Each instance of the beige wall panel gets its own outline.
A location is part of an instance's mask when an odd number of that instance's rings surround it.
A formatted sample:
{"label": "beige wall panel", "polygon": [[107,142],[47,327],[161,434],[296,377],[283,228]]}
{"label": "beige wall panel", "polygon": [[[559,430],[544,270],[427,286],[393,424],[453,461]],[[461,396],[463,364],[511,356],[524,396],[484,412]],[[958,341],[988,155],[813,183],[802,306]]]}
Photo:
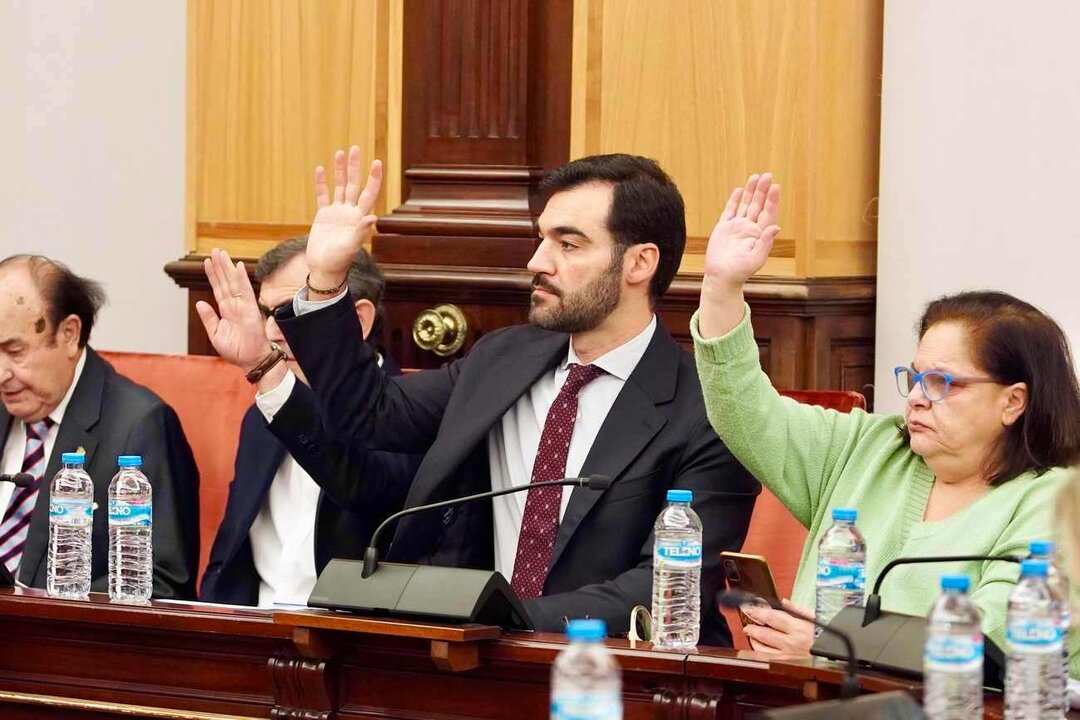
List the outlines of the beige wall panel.
{"label": "beige wall panel", "polygon": [[817,142],[810,148],[814,172],[812,183],[816,197],[811,206],[814,212],[810,225],[813,243],[808,272],[813,275],[874,275],[876,268],[877,202],[879,172],[883,4],[866,0],[830,0],[817,3],[814,124],[817,129]]}
{"label": "beige wall panel", "polygon": [[312,172],[316,164],[328,164],[336,148],[359,143],[367,158],[387,156],[389,0],[190,0],[189,51],[191,58],[189,141],[190,165],[194,173],[194,207],[190,209],[189,248],[197,250],[232,240],[242,242],[260,238],[266,241],[292,233],[292,226],[308,224],[313,213]]}
{"label": "beige wall panel", "polygon": [[[743,182],[749,172],[770,169],[785,187],[780,240],[765,273],[786,275],[873,274],[874,226],[863,220],[876,191],[881,43],[881,0],[665,0],[580,0],[576,3],[572,146],[575,157],[595,152],[633,152],[654,157],[673,175],[686,199],[689,236],[707,238],[731,188]],[[690,249],[683,270],[696,272],[702,264]]]}

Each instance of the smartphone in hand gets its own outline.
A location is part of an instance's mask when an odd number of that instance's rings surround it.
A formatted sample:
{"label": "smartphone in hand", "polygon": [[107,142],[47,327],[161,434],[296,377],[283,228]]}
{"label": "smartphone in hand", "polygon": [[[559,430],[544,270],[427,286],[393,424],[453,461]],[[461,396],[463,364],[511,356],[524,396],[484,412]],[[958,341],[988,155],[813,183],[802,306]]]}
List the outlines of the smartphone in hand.
{"label": "smartphone in hand", "polygon": [[[761,597],[768,601],[779,603],[780,600],[768,562],[763,556],[725,551],[721,553],[721,563],[729,588],[749,593]],[[740,616],[743,626],[754,624],[753,620],[740,610]]]}

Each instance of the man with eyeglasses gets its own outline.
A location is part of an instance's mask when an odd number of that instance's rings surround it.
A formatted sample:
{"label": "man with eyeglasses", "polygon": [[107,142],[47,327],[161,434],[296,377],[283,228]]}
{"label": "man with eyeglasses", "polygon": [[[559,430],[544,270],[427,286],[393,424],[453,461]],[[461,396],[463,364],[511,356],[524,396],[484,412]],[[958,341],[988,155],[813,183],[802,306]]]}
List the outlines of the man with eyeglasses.
{"label": "man with eyeglasses", "polygon": [[[325,437],[314,398],[273,316],[273,309],[290,301],[307,278],[306,237],[283,241],[260,258],[254,275],[260,283],[258,301],[264,315],[266,338],[283,352],[289,370],[299,379],[282,405],[259,397],[245,415],[225,515],[217,533],[199,596],[203,601],[262,606],[306,604],[318,573],[332,558],[359,558],[378,522],[399,509],[422,456],[349,449]],[[379,344],[380,302],[385,283],[381,271],[367,252],[361,250],[354,258],[347,277],[363,336],[357,342],[372,341],[384,370],[393,375],[401,374],[398,365]],[[313,478],[317,476],[330,491],[322,490]]]}

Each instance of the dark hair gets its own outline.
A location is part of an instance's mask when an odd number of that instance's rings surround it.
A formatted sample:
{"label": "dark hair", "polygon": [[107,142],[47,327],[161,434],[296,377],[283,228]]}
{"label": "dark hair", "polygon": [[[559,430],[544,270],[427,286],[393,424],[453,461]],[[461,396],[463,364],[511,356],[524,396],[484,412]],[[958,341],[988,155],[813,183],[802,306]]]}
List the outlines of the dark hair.
{"label": "dark hair", "polygon": [[1052,467],[1072,465],[1080,461],[1080,394],[1068,340],[1059,326],[1039,309],[1004,292],[974,291],[943,297],[930,303],[917,326],[920,340],[933,325],[944,322],[955,322],[963,325],[969,333],[971,355],[980,369],[1002,384],[1025,383],[1027,387],[1027,407],[1015,423],[1006,429],[996,457],[988,458],[985,472],[992,485],[1004,482],[1030,470],[1042,472]]}
{"label": "dark hair", "polygon": [[63,319],[74,314],[82,321],[78,347],[86,347],[98,312],[106,301],[106,293],[99,282],[76,275],[64,264],[41,255],[19,254],[0,260],[0,268],[20,263],[25,264],[45,303],[48,323],[55,331]]}
{"label": "dark hair", "polygon": [[[377,340],[380,336],[384,313],[382,299],[385,288],[385,279],[378,265],[366,250],[361,249],[356,253],[350,266],[347,278],[348,288],[354,300],[367,299],[375,306],[376,314],[369,338]],[[257,262],[254,273],[256,281],[261,282],[279,270],[282,266],[306,250],[308,238],[304,236],[283,241],[262,255]]]}
{"label": "dark hair", "polygon": [[655,243],[659,249],[658,267],[650,285],[650,296],[654,304],[667,290],[679,269],[686,242],[685,208],[682,197],[673,181],[653,159],[625,154],[608,154],[585,157],[560,166],[547,175],[540,184],[540,189],[546,198],[591,182],[605,183],[614,186],[613,198],[606,225],[616,242],[625,247],[643,243]]}

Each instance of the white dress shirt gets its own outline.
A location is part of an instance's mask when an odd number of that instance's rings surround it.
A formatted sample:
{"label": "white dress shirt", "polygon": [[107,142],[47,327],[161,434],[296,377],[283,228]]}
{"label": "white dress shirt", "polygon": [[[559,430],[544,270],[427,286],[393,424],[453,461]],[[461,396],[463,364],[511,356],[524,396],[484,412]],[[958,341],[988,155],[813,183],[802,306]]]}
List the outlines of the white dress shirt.
{"label": "white dress shirt", "polygon": [[[275,475],[266,498],[249,532],[254,565],[260,579],[258,605],[265,608],[277,604],[306,605],[317,578],[315,563],[315,526],[320,494],[320,487],[290,454],[286,453]],[[297,378],[290,369],[279,385],[269,392],[256,395],[256,404],[269,424],[290,396]]]}
{"label": "white dress shirt", "polygon": [[[0,459],[0,474],[12,474],[21,472],[25,454],[26,434],[26,426],[21,420],[13,418],[3,449],[3,453]],[[54,423],[45,435],[43,447],[45,457],[50,458],[68,405],[84,370],[87,353],[84,348],[76,365],[72,381],[65,395],[58,405],[48,416]],[[0,483],[0,507],[5,512],[15,487],[10,483]],[[45,478],[41,487],[47,491],[49,478]],[[78,448],[63,448],[60,452],[74,452]]]}
{"label": "white dress shirt", "polygon": [[[492,491],[530,484],[533,466],[547,414],[569,374],[569,363],[581,364],[571,342],[565,361],[538,380],[504,415],[488,434],[489,469]],[[646,328],[634,338],[591,362],[606,372],[583,387],[578,396],[579,408],[568,452],[564,476],[572,478],[578,475],[607,416],[619,393],[643,356],[655,332],[657,321],[654,315]],[[508,579],[512,578],[523,514],[529,492],[524,491],[493,499],[495,568]],[[561,521],[574,489],[563,486],[559,516]]]}
{"label": "white dress shirt", "polygon": [[[535,383],[504,415],[488,434],[489,468],[492,491],[529,483],[547,412],[569,374],[568,365],[579,362],[571,342],[566,360]],[[656,330],[657,322],[655,314],[644,330],[632,339],[592,362],[607,372],[582,388],[579,394],[579,410],[567,457],[565,477],[577,476],[617,396],[643,356]],[[495,568],[508,579],[512,579],[527,492],[523,491],[493,500]],[[326,307],[339,300],[346,292],[328,300],[314,301],[307,299],[306,288],[302,288],[294,298],[293,310],[298,315]],[[565,512],[572,490],[564,487],[560,507],[560,520]],[[279,396],[279,389],[290,380],[287,376],[278,387],[266,394]]]}

